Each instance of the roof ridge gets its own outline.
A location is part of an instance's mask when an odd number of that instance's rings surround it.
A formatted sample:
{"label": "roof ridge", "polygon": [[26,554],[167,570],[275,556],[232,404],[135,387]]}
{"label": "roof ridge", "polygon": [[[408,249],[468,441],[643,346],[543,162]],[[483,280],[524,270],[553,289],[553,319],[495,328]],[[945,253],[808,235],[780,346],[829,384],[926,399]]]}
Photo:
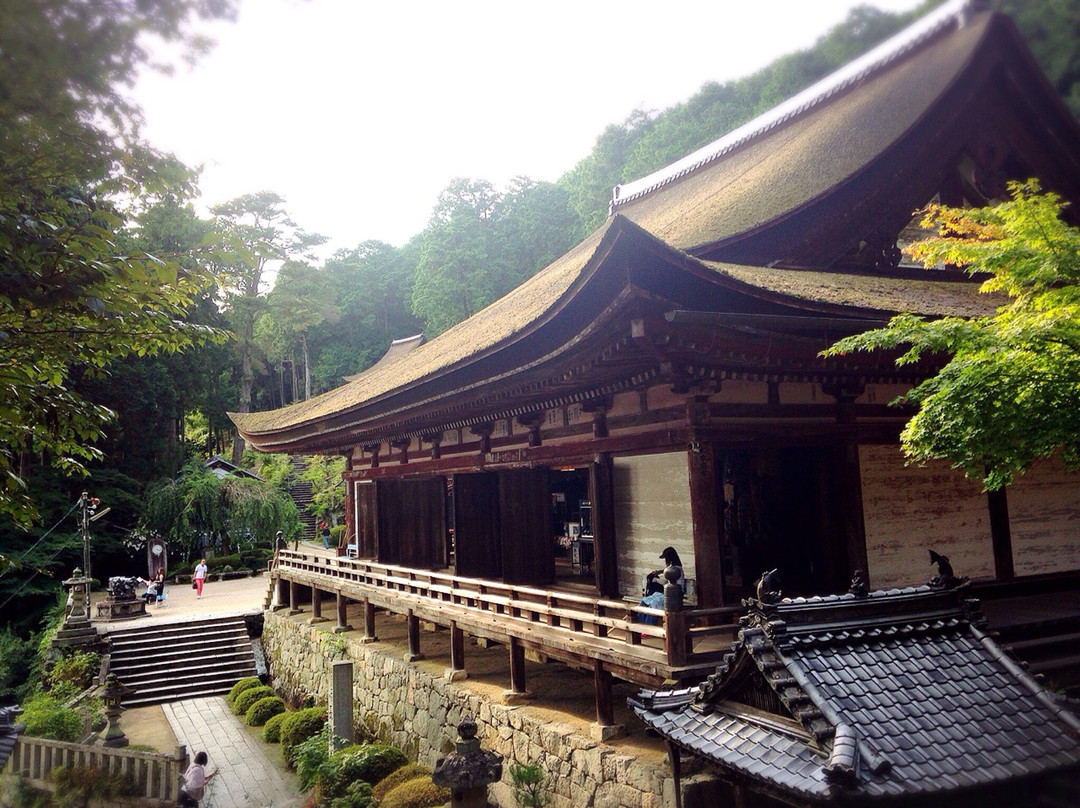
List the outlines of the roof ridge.
{"label": "roof ridge", "polygon": [[766,132],[816,106],[845,89],[888,66],[952,24],[963,27],[972,12],[984,6],[983,0],[950,0],[884,42],[768,111],[673,163],[642,178],[614,186],[609,210],[612,214],[621,206],[646,195],[712,162]]}

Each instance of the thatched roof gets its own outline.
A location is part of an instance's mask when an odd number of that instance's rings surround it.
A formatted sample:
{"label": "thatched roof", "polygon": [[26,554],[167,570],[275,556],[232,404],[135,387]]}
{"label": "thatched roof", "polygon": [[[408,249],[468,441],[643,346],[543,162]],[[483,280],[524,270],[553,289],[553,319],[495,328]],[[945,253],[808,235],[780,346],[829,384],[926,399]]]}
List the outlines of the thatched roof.
{"label": "thatched roof", "polygon": [[787,215],[838,187],[868,166],[915,125],[940,98],[974,56],[994,16],[984,12],[962,28],[958,3],[948,3],[927,34],[919,25],[892,38],[879,49],[896,56],[872,60],[875,69],[855,73],[855,80],[845,82],[832,75],[806,92],[814,101],[796,105],[797,112],[784,117],[771,112],[743,127],[751,136],[723,138],[700,151],[713,156],[687,175],[669,168],[621,189],[615,209],[671,245],[688,250],[752,230]]}

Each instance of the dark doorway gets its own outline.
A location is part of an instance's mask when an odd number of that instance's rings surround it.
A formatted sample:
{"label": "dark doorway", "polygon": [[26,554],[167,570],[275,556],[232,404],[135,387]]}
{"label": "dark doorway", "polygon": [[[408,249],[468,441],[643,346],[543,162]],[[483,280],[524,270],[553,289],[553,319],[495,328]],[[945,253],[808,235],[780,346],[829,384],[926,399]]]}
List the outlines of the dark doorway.
{"label": "dark doorway", "polygon": [[725,582],[740,595],[752,595],[755,582],[765,570],[778,569],[784,596],[801,596],[834,593],[847,585],[849,572],[836,549],[843,541],[831,519],[831,452],[825,447],[802,447],[730,451],[725,456],[723,495],[724,499]]}
{"label": "dark doorway", "polygon": [[561,584],[573,586],[585,585],[591,588],[595,586],[595,545],[593,507],[589,489],[589,472],[587,468],[562,468],[547,470],[547,482],[551,505],[551,544],[554,557],[556,578]]}

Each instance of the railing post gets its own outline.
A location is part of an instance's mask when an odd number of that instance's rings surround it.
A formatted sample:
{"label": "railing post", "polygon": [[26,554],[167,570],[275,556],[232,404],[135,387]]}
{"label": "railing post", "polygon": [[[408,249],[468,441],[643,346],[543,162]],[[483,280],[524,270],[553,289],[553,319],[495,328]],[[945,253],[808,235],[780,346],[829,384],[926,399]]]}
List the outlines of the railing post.
{"label": "railing post", "polygon": [[687,647],[686,614],[683,610],[683,589],[677,582],[682,575],[682,568],[672,564],[665,569],[664,576],[667,581],[665,588],[665,616],[664,620],[665,636],[665,649],[669,664],[673,666],[681,666],[686,663]]}

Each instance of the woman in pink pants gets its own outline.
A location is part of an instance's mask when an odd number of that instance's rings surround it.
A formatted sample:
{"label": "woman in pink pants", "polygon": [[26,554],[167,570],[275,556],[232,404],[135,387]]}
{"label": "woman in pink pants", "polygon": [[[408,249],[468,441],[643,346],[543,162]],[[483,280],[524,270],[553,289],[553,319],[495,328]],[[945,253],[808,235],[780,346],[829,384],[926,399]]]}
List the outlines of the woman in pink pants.
{"label": "woman in pink pants", "polygon": [[207,572],[206,558],[202,558],[196,567],[194,573],[194,580],[197,592],[197,598],[201,598],[204,583]]}

